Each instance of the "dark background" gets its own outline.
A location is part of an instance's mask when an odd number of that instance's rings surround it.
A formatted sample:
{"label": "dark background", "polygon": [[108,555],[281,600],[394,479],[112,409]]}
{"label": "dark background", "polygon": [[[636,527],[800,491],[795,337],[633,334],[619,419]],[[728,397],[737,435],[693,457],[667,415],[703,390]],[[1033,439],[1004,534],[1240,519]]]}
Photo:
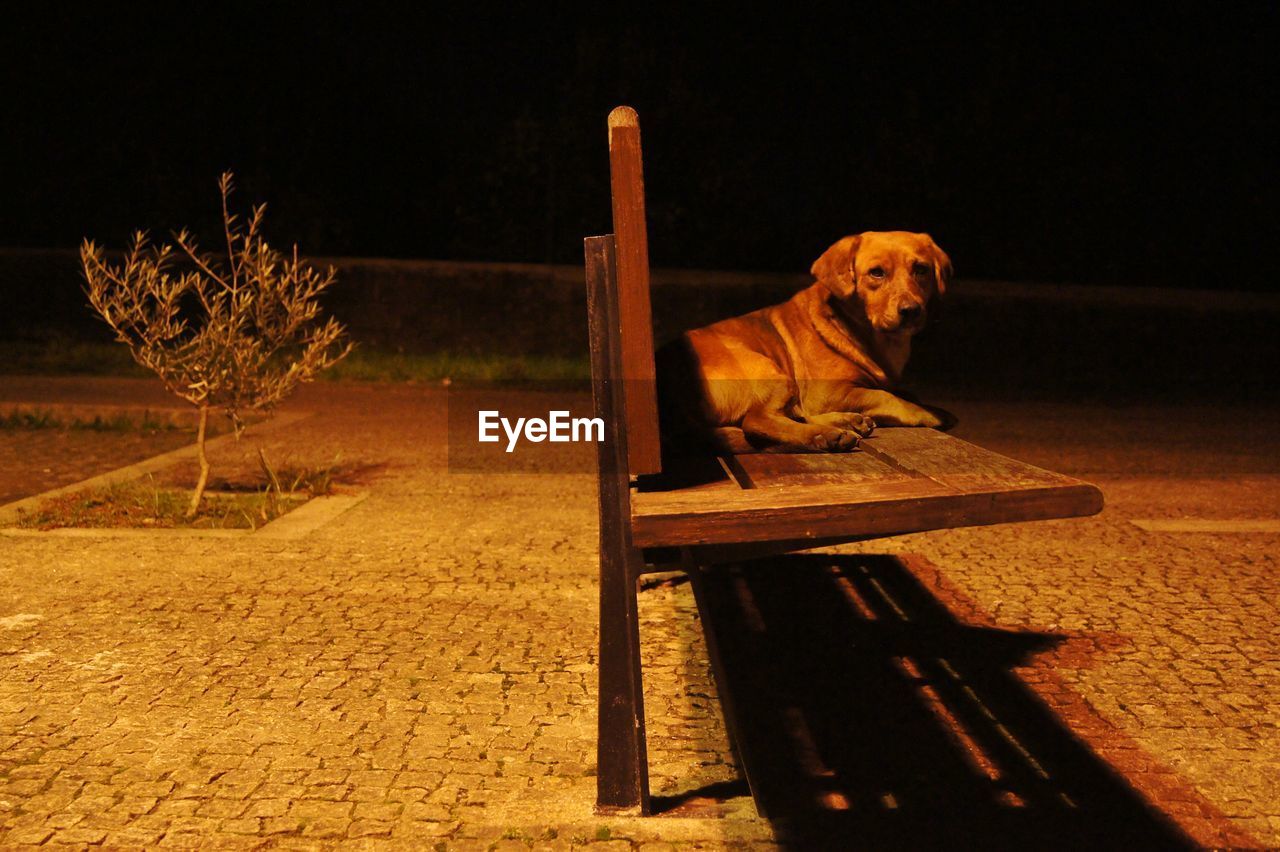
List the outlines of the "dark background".
{"label": "dark background", "polygon": [[605,115],[618,102],[636,106],[644,126],[654,265],[802,272],[824,247],[843,233],[869,229],[928,230],[950,251],[962,276],[1044,281],[1263,290],[1274,289],[1276,104],[1265,82],[1275,73],[1276,4],[1044,3],[996,6],[880,2],[853,4],[800,17],[748,11],[682,6],[622,17],[597,6],[480,4],[470,15],[376,3],[341,9],[312,4],[223,4],[197,12],[180,5],[67,5],[8,18],[0,43],[3,68],[0,246],[72,247],[85,235],[118,247],[133,228],[217,227],[216,176],[225,167],[237,171],[242,201],[269,200],[268,234],[313,254],[578,263],[582,236],[608,230]]}

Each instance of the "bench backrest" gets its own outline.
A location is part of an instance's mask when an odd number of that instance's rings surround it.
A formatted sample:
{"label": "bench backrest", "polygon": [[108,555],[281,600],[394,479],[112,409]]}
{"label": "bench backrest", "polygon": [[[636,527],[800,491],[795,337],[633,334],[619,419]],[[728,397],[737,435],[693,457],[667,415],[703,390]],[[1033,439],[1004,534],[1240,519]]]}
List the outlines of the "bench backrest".
{"label": "bench backrest", "polygon": [[[611,112],[608,119],[612,206],[614,231],[609,261],[601,271],[613,279],[613,286],[604,288],[603,300],[591,309],[605,311],[603,329],[612,338],[617,357],[600,364],[602,349],[592,346],[593,374],[603,369],[607,378],[621,386],[621,422],[626,438],[628,472],[632,476],[661,472],[661,464],[647,238],[640,131],[636,111],[622,105]],[[598,263],[603,263],[603,246],[597,246]],[[592,249],[588,242],[588,266]]]}

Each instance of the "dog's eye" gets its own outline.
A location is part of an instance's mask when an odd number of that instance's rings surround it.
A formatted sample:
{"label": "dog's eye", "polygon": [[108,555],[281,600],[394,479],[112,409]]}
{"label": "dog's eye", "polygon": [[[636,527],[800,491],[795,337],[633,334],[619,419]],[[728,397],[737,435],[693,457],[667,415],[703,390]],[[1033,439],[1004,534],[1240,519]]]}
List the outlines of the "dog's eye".
{"label": "dog's eye", "polygon": [[931,269],[927,264],[921,263],[916,263],[913,267],[913,274],[917,277],[926,277],[931,273]]}
{"label": "dog's eye", "polygon": [[885,270],[879,266],[869,268],[868,275],[874,278],[881,278],[885,277]]}

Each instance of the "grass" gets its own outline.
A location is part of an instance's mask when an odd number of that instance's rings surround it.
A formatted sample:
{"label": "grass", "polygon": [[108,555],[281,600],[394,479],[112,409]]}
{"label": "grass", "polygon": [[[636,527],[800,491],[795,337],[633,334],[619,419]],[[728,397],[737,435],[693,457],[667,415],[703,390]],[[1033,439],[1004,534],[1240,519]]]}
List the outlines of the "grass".
{"label": "grass", "polygon": [[45,501],[34,511],[21,513],[17,526],[21,528],[47,530],[65,527],[92,528],[135,528],[256,529],[306,502],[307,497],[270,490],[249,493],[207,494],[195,519],[187,519],[185,515],[191,496],[189,491],[159,487],[151,480],[120,483],[66,494]]}
{"label": "grass", "polygon": [[436,383],[446,380],[452,382],[490,384],[516,384],[526,382],[572,383],[590,380],[590,368],[586,358],[534,355],[479,354],[444,351],[429,353],[399,353],[360,347],[324,374],[324,378],[336,381],[344,380]]}
{"label": "grass", "polygon": [[264,455],[260,455],[260,462],[269,483],[266,490],[274,493],[285,494],[305,493],[310,497],[324,496],[333,493],[335,482],[340,478],[348,481],[356,469],[342,464],[340,456],[336,456],[332,462],[326,465],[305,465],[287,462],[278,468],[271,468]]}
{"label": "grass", "polygon": [[152,374],[133,360],[127,348],[119,344],[76,341],[62,336],[38,341],[0,341],[0,362],[5,373],[19,375],[81,375],[146,376]]}
{"label": "grass", "polygon": [[[398,352],[359,345],[348,357],[321,375],[323,379],[335,381],[399,382],[485,384],[515,384],[530,383],[579,384],[590,380],[589,363],[585,355],[581,357],[463,352],[448,350],[424,353]],[[133,362],[126,348],[121,344],[80,342],[63,339],[52,339],[40,342],[0,341],[0,363],[5,373],[25,375],[103,375],[137,377],[152,375]]]}
{"label": "grass", "polygon": [[52,411],[43,409],[27,410],[14,409],[0,416],[0,431],[36,430],[45,429],[66,429],[87,431],[120,433],[173,431],[187,428],[168,418],[162,419],[144,409],[139,415],[124,411],[109,417],[96,415],[91,418],[74,417],[70,420],[64,420]]}

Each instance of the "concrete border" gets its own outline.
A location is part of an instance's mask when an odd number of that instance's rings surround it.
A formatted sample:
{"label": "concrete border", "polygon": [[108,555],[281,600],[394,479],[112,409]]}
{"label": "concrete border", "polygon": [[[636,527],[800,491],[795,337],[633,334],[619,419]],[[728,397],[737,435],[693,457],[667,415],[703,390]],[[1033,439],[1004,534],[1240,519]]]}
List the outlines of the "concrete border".
{"label": "concrete border", "polygon": [[369,496],[368,492],[360,492],[355,494],[338,494],[321,496],[312,499],[252,532],[254,539],[293,540],[302,538],[326,525],[350,509],[360,504]]}

